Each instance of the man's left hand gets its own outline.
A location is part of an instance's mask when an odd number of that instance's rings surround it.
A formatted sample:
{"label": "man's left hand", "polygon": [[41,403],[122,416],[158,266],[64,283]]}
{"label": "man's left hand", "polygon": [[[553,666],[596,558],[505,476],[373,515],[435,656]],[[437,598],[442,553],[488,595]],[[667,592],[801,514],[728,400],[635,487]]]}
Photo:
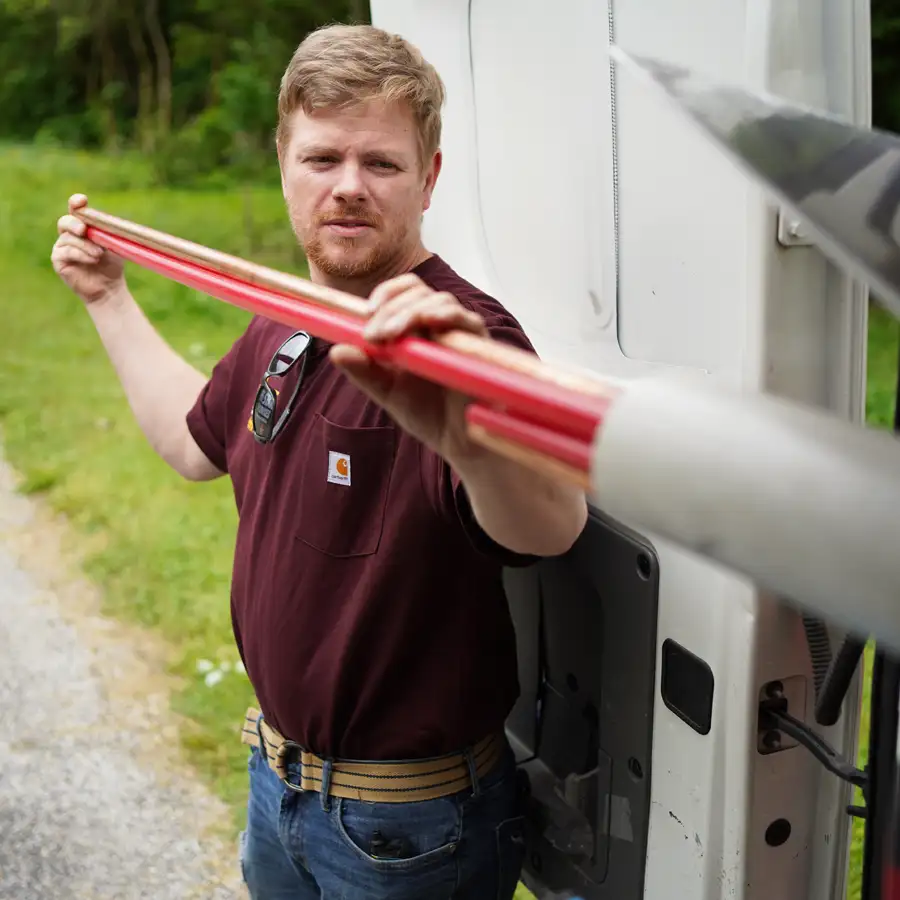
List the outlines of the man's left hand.
{"label": "man's left hand", "polygon": [[[463,460],[485,452],[470,441],[467,435],[464,413],[467,397],[409,373],[377,363],[363,351],[351,345],[336,345],[329,354],[333,363],[341,368],[354,383],[387,411],[398,424],[446,459],[454,461]],[[408,273],[379,284],[372,293],[369,300],[372,312],[365,329],[365,339],[374,344],[388,343],[411,335],[424,336],[450,330],[462,330],[486,336],[488,331],[480,315],[465,308],[452,294],[435,291],[414,274]]]}

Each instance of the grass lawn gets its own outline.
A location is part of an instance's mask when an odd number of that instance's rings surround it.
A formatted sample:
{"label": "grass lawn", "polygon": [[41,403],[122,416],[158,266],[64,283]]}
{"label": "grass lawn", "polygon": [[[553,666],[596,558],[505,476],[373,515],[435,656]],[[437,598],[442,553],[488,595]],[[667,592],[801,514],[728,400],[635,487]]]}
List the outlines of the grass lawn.
{"label": "grass lawn", "polygon": [[[136,425],[91,323],[79,300],[59,283],[48,260],[59,217],[71,192],[84,191],[94,206],[230,252],[244,254],[248,247],[242,229],[244,203],[238,189],[205,194],[153,190],[147,167],[131,159],[112,166],[105,160],[75,153],[4,148],[0,152],[0,304],[4,325],[0,348],[0,428],[9,460],[24,476],[25,491],[40,492],[90,538],[87,571],[104,589],[106,612],[158,630],[173,646],[173,670],[188,686],[174,698],[178,710],[198,725],[187,736],[199,770],[209,772],[216,788],[242,816],[246,750],[238,744],[236,727],[253,695],[244,676],[231,670],[214,688],[207,687],[198,660],[234,665],[237,660],[229,619],[230,562],[237,516],[228,479],[204,485],[185,484],[154,456]],[[145,310],[172,346],[206,372],[230,345],[249,317],[246,313],[131,266],[128,279]],[[252,206],[258,243],[253,258],[302,272],[292,261],[293,242],[278,188],[254,190]]]}
{"label": "grass lawn", "polygon": [[[236,738],[236,725],[253,696],[246,678],[232,668],[237,660],[231,632],[228,600],[231,557],[236,518],[228,480],[202,485],[185,484],[154,456],[137,428],[95,332],[79,301],[60,284],[48,262],[57,220],[70,193],[85,191],[94,206],[205,244],[303,274],[277,187],[257,187],[250,192],[254,234],[252,244],[244,232],[244,200],[240,190],[223,188],[202,194],[155,189],[149,169],[138,160],[110,161],[78,153],[0,147],[0,306],[5,324],[0,350],[0,432],[10,461],[24,476],[24,490],[43,495],[70,519],[89,551],[87,571],[104,589],[106,613],[156,629],[173,647],[172,670],[186,685],[173,702],[196,725],[186,736],[199,771],[208,772],[214,788],[235,810],[235,827],[242,821],[245,798],[245,752]],[[130,266],[129,281],[146,312],[173,347],[207,372],[248,321],[246,313]],[[893,408],[898,323],[874,309],[870,337],[869,421],[889,426]],[[209,688],[197,663],[203,659],[230,667],[220,682]],[[857,898],[860,834],[856,834],[850,897]],[[864,752],[869,712],[865,709],[862,731]]]}
{"label": "grass lawn", "polygon": [[[893,425],[900,329],[896,320],[879,307],[871,308],[868,348],[868,377],[866,414],[868,422],[873,426],[890,429]],[[864,831],[863,823],[854,819],[849,872],[847,900],[858,900],[861,892],[861,874]],[[864,766],[868,755],[870,684],[872,655],[870,646],[865,655],[864,699],[860,724],[860,756],[858,764]],[[854,802],[862,804],[862,793],[856,789]]]}

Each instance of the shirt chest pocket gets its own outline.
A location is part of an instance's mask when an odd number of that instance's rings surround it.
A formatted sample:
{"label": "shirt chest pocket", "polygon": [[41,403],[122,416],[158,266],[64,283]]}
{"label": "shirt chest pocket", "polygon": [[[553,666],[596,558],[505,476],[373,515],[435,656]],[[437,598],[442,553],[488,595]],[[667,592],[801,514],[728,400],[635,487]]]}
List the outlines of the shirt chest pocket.
{"label": "shirt chest pocket", "polygon": [[308,435],[299,494],[299,520],[295,534],[299,540],[322,553],[335,557],[356,557],[374,554],[378,549],[384,528],[388,494],[393,473],[397,435],[394,427],[348,427],[335,424],[318,413]]}

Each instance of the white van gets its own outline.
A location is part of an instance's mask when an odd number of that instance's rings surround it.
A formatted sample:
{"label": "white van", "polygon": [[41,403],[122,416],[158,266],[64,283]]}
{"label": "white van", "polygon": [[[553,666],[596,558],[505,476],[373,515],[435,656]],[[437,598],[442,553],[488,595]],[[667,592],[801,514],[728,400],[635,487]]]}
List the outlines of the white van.
{"label": "white van", "polygon": [[[610,64],[610,44],[834,112],[865,126],[870,120],[869,7],[862,0],[371,0],[372,22],[411,39],[438,68],[447,86],[441,182],[425,221],[425,242],[464,276],[502,301],[519,319],[541,355],[615,379],[692,374],[718,385],[785,396],[859,424],[864,414],[867,291],[826,259],[797,226],[670,105]],[[879,657],[873,689],[873,741],[868,772],[855,770],[862,641],[761,591],[752,582],[654,535],[636,533],[595,508],[584,536],[568,556],[508,575],[508,590],[518,634],[522,696],[508,723],[508,734],[531,781],[531,827],[523,881],[538,897],[601,900],[835,900],[845,897],[852,816],[868,816],[863,899],[881,900],[896,737],[898,669]],[[867,809],[853,807],[852,783],[866,786]]]}

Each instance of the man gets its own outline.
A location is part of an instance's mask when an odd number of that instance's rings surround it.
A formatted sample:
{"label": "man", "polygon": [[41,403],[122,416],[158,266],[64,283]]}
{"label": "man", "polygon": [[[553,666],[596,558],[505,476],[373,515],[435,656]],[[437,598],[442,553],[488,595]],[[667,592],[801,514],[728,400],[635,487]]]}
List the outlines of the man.
{"label": "man", "polygon": [[[231,475],[239,512],[231,606],[236,640],[263,714],[250,713],[244,732],[251,745],[248,822],[240,850],[244,875],[254,900],[306,898],[511,898],[524,854],[516,770],[502,729],[518,690],[513,630],[501,581],[502,568],[567,551],[587,521],[585,496],[481,449],[466,438],[463,397],[406,374],[381,367],[354,347],[329,345],[257,317],[206,379],[175,354],[154,331],[127,290],[119,261],[85,239],[82,224],[72,214],[87,198],[75,196],[51,256],[59,276],[83,298],[148,441],[175,470],[192,481]],[[332,26],[311,34],[297,49],[280,86],[277,149],[289,219],[309,261],[311,279],[370,299],[367,338],[376,343],[447,329],[464,329],[529,348],[515,318],[423,247],[419,228],[439,175],[443,86],[435,70],[404,40],[369,26]]]}

